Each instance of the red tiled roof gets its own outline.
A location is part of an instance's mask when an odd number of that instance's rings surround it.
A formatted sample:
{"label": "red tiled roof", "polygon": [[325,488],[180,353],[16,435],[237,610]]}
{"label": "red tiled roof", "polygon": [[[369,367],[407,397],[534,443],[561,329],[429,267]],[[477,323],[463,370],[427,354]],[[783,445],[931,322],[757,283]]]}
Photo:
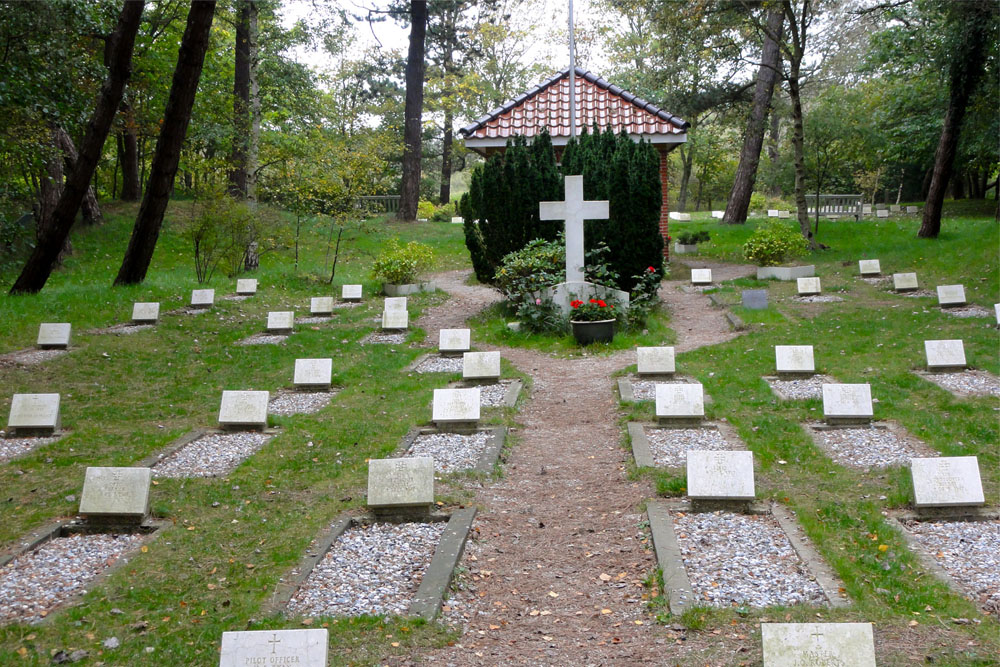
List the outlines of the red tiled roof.
{"label": "red tiled roof", "polygon": [[[686,133],[689,123],[581,68],[576,68],[575,73],[578,134],[585,127],[592,127],[595,122],[603,129],[610,124],[616,134],[624,130],[631,135],[673,135]],[[501,139],[517,135],[531,138],[547,127],[551,137],[570,137],[569,69],[568,68],[458,131],[466,138]]]}

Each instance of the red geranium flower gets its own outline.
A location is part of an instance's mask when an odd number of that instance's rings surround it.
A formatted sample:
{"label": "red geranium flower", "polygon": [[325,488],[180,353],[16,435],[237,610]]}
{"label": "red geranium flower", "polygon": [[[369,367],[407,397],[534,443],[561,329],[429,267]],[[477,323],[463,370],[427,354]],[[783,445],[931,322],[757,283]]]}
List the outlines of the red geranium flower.
{"label": "red geranium flower", "polygon": [[584,302],[581,300],[572,300],[570,304],[572,308],[576,309],[583,305]]}

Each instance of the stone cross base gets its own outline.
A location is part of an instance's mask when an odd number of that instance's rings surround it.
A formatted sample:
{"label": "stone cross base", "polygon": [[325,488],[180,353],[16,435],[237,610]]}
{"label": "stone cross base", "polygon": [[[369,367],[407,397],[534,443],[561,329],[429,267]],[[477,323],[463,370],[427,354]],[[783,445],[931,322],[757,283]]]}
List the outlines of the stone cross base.
{"label": "stone cross base", "polygon": [[617,309],[627,310],[629,306],[629,293],[620,290],[588,282],[563,282],[545,290],[544,296],[551,299],[560,308],[563,313],[568,315],[572,309],[569,303],[577,298],[586,301],[593,298],[613,300]]}

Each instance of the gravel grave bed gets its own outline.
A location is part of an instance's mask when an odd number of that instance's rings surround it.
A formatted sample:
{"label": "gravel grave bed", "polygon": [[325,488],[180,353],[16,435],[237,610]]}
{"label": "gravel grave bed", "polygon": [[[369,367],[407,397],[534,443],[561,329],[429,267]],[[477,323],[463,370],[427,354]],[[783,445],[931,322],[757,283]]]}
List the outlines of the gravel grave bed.
{"label": "gravel grave bed", "polygon": [[859,427],[855,428],[841,428],[826,430],[814,430],[817,441],[836,463],[855,468],[881,467],[900,464],[908,464],[910,458],[935,454],[918,450],[905,440],[889,429],[870,427]]}
{"label": "gravel grave bed", "polygon": [[290,391],[280,393],[269,402],[268,413],[283,416],[299,414],[310,414],[318,412],[328,404],[336,392],[327,391],[309,392]]}
{"label": "gravel grave bed", "polygon": [[182,313],[188,315],[196,315],[205,314],[211,311],[211,308],[192,308],[188,307],[181,310]]}
{"label": "gravel grave bed", "polygon": [[251,299],[254,295],[228,295],[220,297],[222,300],[229,301],[243,301]]}
{"label": "gravel grave bed", "polygon": [[309,316],[305,317],[295,318],[295,324],[323,324],[332,322],[332,316]]}
{"label": "gravel grave bed", "polygon": [[0,437],[0,464],[22,455],[35,449],[59,440],[61,436],[46,436],[42,437]]}
{"label": "gravel grave bed", "polygon": [[630,378],[633,394],[634,401],[654,401],[656,392],[655,388],[656,384],[688,384],[693,382],[689,379],[681,378],[650,380],[646,380]]}
{"label": "gravel grave bed", "polygon": [[0,624],[11,622],[38,622],[59,606],[74,596],[84,592],[87,584],[129,551],[137,548],[146,536],[139,534],[78,534],[50,540],[36,548],[17,557],[0,569]]}
{"label": "gravel grave bed", "polygon": [[833,379],[824,375],[814,375],[809,377],[792,379],[768,378],[764,379],[776,393],[788,400],[822,399],[822,385],[836,383]]}
{"label": "gravel grave bed", "polygon": [[801,303],[820,303],[841,302],[845,300],[840,297],[832,295],[811,295],[807,296],[798,296],[792,297],[792,300]]}
{"label": "gravel grave bed", "polygon": [[960,372],[940,373],[928,373],[923,376],[947,390],[957,394],[974,395],[1000,396],[1000,379],[984,371],[964,371]]}
{"label": "gravel grave bed", "polygon": [[440,433],[419,435],[406,453],[407,457],[424,456],[429,456],[433,458],[436,472],[445,473],[474,468],[487,445],[490,434],[486,432],[479,432],[472,434]]}
{"label": "gravel grave bed", "polygon": [[705,292],[709,290],[713,290],[718,289],[718,285],[713,284],[705,285],[692,285],[684,285],[681,287],[681,291],[687,293],[701,293]]}
{"label": "gravel grave bed", "polygon": [[739,448],[728,442],[718,429],[710,428],[650,428],[646,427],[645,432],[655,465],[673,467],[686,465],[686,455],[689,450],[735,450]]}
{"label": "gravel grave bed", "polygon": [[420,373],[433,373],[437,372],[454,373],[463,371],[463,357],[443,357],[438,354],[433,356],[429,356],[414,368],[415,372]]}
{"label": "gravel grave bed", "polygon": [[481,394],[481,407],[490,408],[499,407],[503,406],[504,400],[507,390],[513,382],[512,380],[502,380],[497,383],[479,386]]}
{"label": "gravel grave bed", "polygon": [[889,276],[878,276],[874,277],[863,277],[860,279],[870,285],[877,286],[881,286],[885,284],[891,284],[893,279]]}
{"label": "gravel grave bed", "polygon": [[893,290],[889,290],[896,294],[903,296],[912,298],[917,297],[936,297],[936,293],[928,290],[923,289],[914,290],[904,292],[900,292]]}
{"label": "gravel grave bed", "polygon": [[12,366],[16,365],[27,366],[35,365],[58,357],[65,354],[69,351],[65,349],[45,349],[29,348],[22,350],[15,351],[0,356],[0,366]]}
{"label": "gravel grave bed", "polygon": [[261,345],[274,345],[283,344],[287,339],[289,335],[276,335],[272,334],[258,333],[259,334],[254,334],[235,343],[242,346]]}
{"label": "gravel grave bed", "polygon": [[1000,520],[985,521],[908,521],[903,524],[923,549],[989,613],[1000,616]]}
{"label": "gravel grave bed", "polygon": [[969,305],[969,306],[950,308],[941,308],[944,313],[954,317],[963,318],[987,318],[994,315],[991,311],[977,305]]}
{"label": "gravel grave bed", "polygon": [[131,322],[125,322],[106,327],[93,330],[86,333],[99,334],[97,335],[110,334],[127,335],[144,331],[155,329],[155,325],[151,324],[135,324]]}
{"label": "gravel grave bed", "polygon": [[256,432],[235,432],[206,435],[186,445],[179,450],[152,466],[154,476],[176,478],[221,476],[227,474],[237,467],[240,463],[260,449],[273,436]]}
{"label": "gravel grave bed", "polygon": [[289,615],[317,616],[326,615],[351,616],[365,614],[405,614],[431,560],[435,549],[446,526],[446,522],[415,523],[379,523],[349,527],[318,563],[289,601],[288,610]]}
{"label": "gravel grave bed", "polygon": [[408,333],[407,331],[392,333],[377,331],[366,336],[362,339],[361,344],[401,344],[405,343]]}
{"label": "gravel grave bed", "polygon": [[775,518],[769,515],[746,515],[727,512],[699,513],[675,512],[673,522],[685,568],[697,601],[720,607],[744,606],[759,607],[799,604],[827,604],[827,598],[796,552]]}

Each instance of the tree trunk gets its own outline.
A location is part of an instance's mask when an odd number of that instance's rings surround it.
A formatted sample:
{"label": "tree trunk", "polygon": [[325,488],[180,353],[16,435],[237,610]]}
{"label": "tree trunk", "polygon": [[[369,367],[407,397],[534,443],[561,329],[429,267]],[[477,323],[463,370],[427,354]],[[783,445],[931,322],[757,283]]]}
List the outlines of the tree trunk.
{"label": "tree trunk", "polygon": [[115,280],[115,285],[137,284],[143,281],[149,266],[172,189],[183,144],[202,70],[216,4],[215,0],[192,0],[182,41],[160,132],[157,142],[145,193],[120,270]]}
{"label": "tree trunk", "polygon": [[[53,215],[57,207],[63,188],[65,162],[60,150],[54,128],[53,133],[53,152],[51,156],[45,163],[45,173],[38,182],[37,195],[34,213],[36,224],[35,232],[37,241],[41,241],[47,234],[51,233],[54,225]],[[64,256],[73,252],[68,235],[55,261],[57,265],[61,266]]]}
{"label": "tree trunk", "polygon": [[[789,95],[791,104],[793,127],[792,141],[794,152],[794,165],[795,169],[794,190],[798,221],[802,235],[808,242],[810,249],[817,250],[819,246],[815,241],[808,217],[805,189],[804,132],[802,110],[798,76],[800,60],[793,55],[789,76]],[[797,51],[796,55],[802,52]]]}
{"label": "tree trunk", "polygon": [[[70,135],[61,127],[57,126],[53,129],[56,143],[63,156],[67,172],[72,171],[78,158],[78,153]],[[94,188],[91,184],[87,189],[81,205],[83,223],[90,225],[96,225],[104,221],[96,196]]]}
{"label": "tree trunk", "polygon": [[780,63],[780,54],[778,42],[770,36],[780,36],[784,17],[782,8],[775,7],[768,11],[767,24],[769,36],[765,40],[762,51],[761,65],[758,72],[751,113],[749,119],[737,171],[724,214],[723,223],[730,224],[743,224],[746,220],[751,196],[755,183],[763,140],[766,120]]}
{"label": "tree trunk", "polygon": [[951,186],[952,198],[955,200],[965,199],[965,179],[963,173],[952,173]]}
{"label": "tree trunk", "polygon": [[52,224],[40,239],[11,290],[11,294],[36,293],[44,287],[71,228],[103,150],[104,145],[131,71],[131,57],[144,6],[144,0],[137,0],[124,3],[114,31],[109,38],[113,43],[108,76],[102,85],[94,112],[88,123],[77,161],[66,182],[52,216]]}
{"label": "tree trunk", "polygon": [[993,0],[977,0],[953,4],[950,9],[956,12],[955,20],[965,37],[959,41],[958,51],[953,57],[949,70],[950,80],[949,103],[935,155],[935,159],[931,181],[923,211],[922,223],[917,235],[922,238],[935,238],[939,235],[943,202],[950,177],[968,102],[984,71],[986,46],[991,38],[990,16],[994,8]]}
{"label": "tree trunk", "polygon": [[410,6],[411,24],[408,54],[405,77],[406,82],[404,144],[400,206],[396,217],[400,220],[415,220],[419,198],[424,67],[424,46],[427,17],[427,0],[411,0]]}
{"label": "tree trunk", "polygon": [[[773,169],[780,159],[779,141],[780,139],[780,117],[775,106],[772,103],[769,116],[770,124],[769,139],[767,148],[769,159]],[[776,180],[771,185],[769,192],[772,197],[780,197],[782,193],[780,184]]]}
{"label": "tree trunk", "polygon": [[261,124],[261,105],[259,89],[258,69],[259,53],[259,36],[258,25],[259,7],[256,1],[252,1],[251,6],[249,30],[250,67],[249,71],[250,79],[250,132],[247,150],[247,198],[256,202],[256,190]]}
{"label": "tree trunk", "polygon": [[442,164],[440,194],[440,203],[445,206],[450,200],[450,194],[451,190],[450,183],[452,171],[453,112],[450,107],[445,109],[444,118],[444,128],[442,154]]}
{"label": "tree trunk", "polygon": [[682,212],[686,211],[687,198],[693,164],[693,152],[692,148],[681,145],[681,151],[682,171],[678,194],[677,211]]}
{"label": "tree trunk", "polygon": [[251,59],[250,20],[252,9],[255,3],[251,0],[240,0],[236,24],[234,80],[233,91],[233,133],[229,161],[231,168],[228,174],[228,189],[230,194],[237,199],[247,199],[247,181],[248,167],[247,163],[250,128],[250,67]]}
{"label": "tree trunk", "polygon": [[127,103],[123,103],[121,109],[125,117],[124,129],[119,134],[120,143],[119,150],[119,157],[122,170],[122,185],[121,200],[126,201],[138,201],[141,196],[141,190],[138,139],[132,107]]}

